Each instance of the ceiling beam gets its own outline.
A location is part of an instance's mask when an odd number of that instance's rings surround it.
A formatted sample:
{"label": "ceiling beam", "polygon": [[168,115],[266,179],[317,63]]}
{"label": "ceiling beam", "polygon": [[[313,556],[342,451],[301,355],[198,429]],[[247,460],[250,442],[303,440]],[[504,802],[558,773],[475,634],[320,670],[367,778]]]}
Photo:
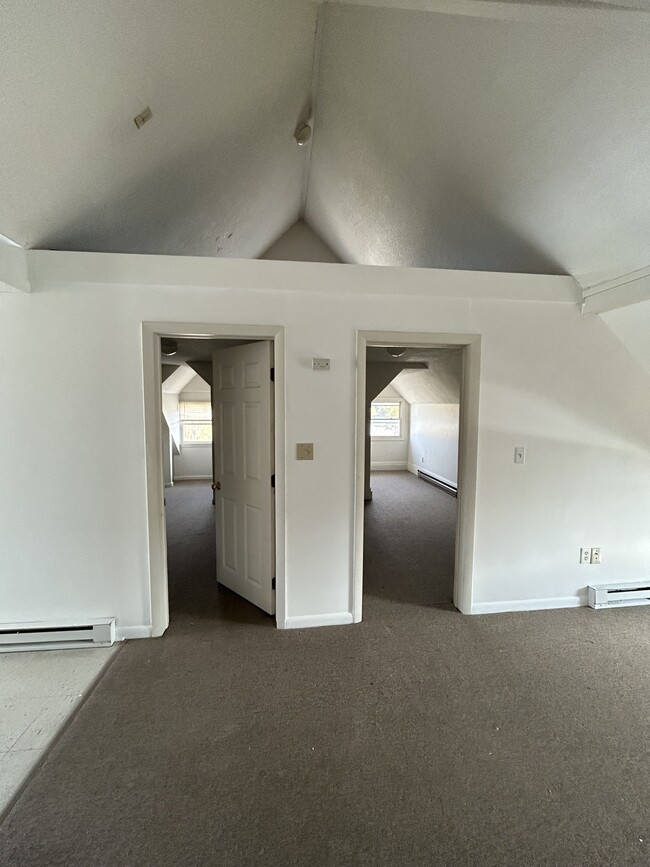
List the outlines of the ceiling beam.
{"label": "ceiling beam", "polygon": [[539,0],[521,0],[517,2],[510,0],[346,0],[342,5],[350,5],[432,12],[452,15],[494,19],[536,22],[547,21],[554,18],[563,20],[572,19],[579,23],[599,18],[610,23],[625,23],[627,18],[630,24],[639,21],[642,15],[647,15],[650,20],[650,0],[566,0],[562,3]]}
{"label": "ceiling beam", "polygon": [[596,314],[624,307],[650,299],[650,266],[596,285],[584,291],[583,295],[582,312]]}

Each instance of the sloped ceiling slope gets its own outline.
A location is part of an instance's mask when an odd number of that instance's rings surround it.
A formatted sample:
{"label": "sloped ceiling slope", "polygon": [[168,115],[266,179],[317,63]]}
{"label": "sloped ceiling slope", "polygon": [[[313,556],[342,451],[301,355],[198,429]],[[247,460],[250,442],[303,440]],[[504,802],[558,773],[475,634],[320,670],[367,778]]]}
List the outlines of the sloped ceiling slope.
{"label": "sloped ceiling slope", "polygon": [[[71,0],[43,3],[36,0],[2,0],[0,8],[0,232],[29,248],[257,257],[299,217],[304,156],[291,137],[297,123],[309,106],[317,6],[298,0],[199,0],[187,4],[171,0]],[[153,118],[139,131],[132,119],[148,105],[153,110]]]}
{"label": "sloped ceiling slope", "polygon": [[[650,16],[642,12],[546,9],[537,5],[534,15],[503,16],[504,4],[482,2],[475,8],[499,7],[499,15],[459,15],[329,4],[324,9],[324,36],[306,218],[343,261],[373,264],[572,274],[586,287],[650,264]],[[458,8],[474,7],[465,0]]]}

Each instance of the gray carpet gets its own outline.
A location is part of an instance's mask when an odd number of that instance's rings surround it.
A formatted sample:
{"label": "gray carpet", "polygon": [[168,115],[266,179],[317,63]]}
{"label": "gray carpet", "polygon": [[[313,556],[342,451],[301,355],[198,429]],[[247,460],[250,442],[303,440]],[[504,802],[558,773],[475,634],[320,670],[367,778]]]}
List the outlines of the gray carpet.
{"label": "gray carpet", "polygon": [[419,605],[450,603],[453,597],[456,514],[457,500],[448,493],[420,479],[409,472],[391,472],[371,473],[372,500],[366,503],[364,509],[364,594]]}
{"label": "gray carpet", "polygon": [[[648,865],[650,861],[650,694],[648,676],[650,607],[596,613],[587,609],[471,617],[438,607],[396,602],[384,596],[366,596],[366,622],[356,626],[279,633],[269,619],[229,593],[207,585],[209,551],[191,553],[188,543],[171,540],[184,574],[174,576],[174,622],[164,639],[131,642],[121,651],[0,828],[1,865],[85,865],[225,865],[373,865]],[[179,504],[190,526],[189,506]]]}

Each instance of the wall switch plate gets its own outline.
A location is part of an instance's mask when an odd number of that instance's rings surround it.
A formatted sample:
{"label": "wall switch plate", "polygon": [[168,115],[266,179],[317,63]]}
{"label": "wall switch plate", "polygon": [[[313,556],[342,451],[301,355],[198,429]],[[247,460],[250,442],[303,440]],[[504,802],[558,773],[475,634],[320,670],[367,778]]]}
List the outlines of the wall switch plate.
{"label": "wall switch plate", "polygon": [[330,358],[312,358],[312,370],[330,370]]}
{"label": "wall switch plate", "polygon": [[591,548],[584,547],[580,549],[580,564],[587,565],[591,563]]}
{"label": "wall switch plate", "polygon": [[514,454],[514,464],[525,464],[526,451],[525,447],[516,447]]}
{"label": "wall switch plate", "polygon": [[597,565],[601,564],[601,551],[600,547],[593,547],[591,550],[591,558],[590,560],[591,564]]}
{"label": "wall switch plate", "polygon": [[314,454],[314,448],[313,443],[296,443],[296,456],[297,460],[313,460]]}

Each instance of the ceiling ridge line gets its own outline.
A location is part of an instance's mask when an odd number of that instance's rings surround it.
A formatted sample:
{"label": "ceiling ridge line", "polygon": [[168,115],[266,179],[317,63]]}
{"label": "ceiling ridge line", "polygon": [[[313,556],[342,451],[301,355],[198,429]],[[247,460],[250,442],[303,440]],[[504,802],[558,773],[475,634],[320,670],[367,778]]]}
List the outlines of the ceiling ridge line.
{"label": "ceiling ridge line", "polygon": [[311,172],[311,164],[313,143],[315,135],[317,106],[320,80],[320,70],[322,51],[324,27],[325,8],[327,4],[327,0],[317,6],[317,12],[313,54],[310,96],[310,118],[312,130],[312,134],[307,146],[307,151],[303,168],[303,173],[299,214],[299,219],[304,219]]}

